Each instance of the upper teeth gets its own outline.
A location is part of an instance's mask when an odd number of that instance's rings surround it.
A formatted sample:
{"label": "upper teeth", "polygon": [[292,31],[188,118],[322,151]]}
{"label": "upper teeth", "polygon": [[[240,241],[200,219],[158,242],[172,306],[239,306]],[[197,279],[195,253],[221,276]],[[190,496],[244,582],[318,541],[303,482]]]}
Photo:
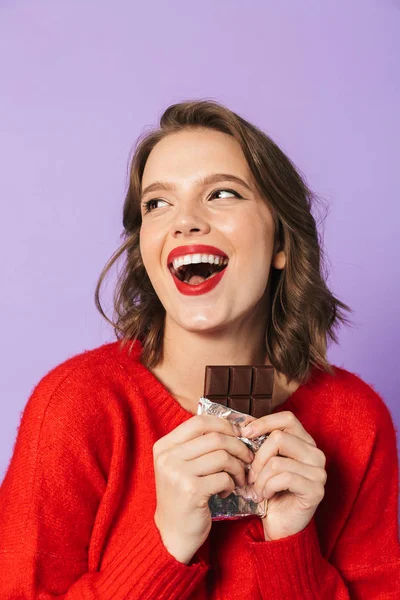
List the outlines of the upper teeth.
{"label": "upper teeth", "polygon": [[208,254],[191,254],[179,257],[173,260],[173,266],[175,270],[176,270],[183,265],[198,263],[221,264],[227,264],[228,259],[221,256],[214,255]]}

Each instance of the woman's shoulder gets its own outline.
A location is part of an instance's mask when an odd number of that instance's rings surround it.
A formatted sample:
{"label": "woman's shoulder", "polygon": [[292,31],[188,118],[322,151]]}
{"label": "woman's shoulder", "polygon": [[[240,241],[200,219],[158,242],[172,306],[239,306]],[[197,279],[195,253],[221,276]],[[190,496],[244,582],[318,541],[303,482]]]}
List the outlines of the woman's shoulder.
{"label": "woman's shoulder", "polygon": [[[91,349],[84,350],[69,357],[55,366],[45,373],[34,387],[23,413],[34,415],[38,419],[49,413],[56,414],[60,417],[81,419],[86,415],[87,419],[97,415],[101,412],[119,409],[114,396],[122,396],[125,383],[129,377],[134,381],[135,365],[138,360],[140,346],[136,343],[132,344],[130,348],[122,348],[119,341],[106,343]],[[127,370],[127,361],[130,361],[131,369],[128,377]]]}
{"label": "woman's shoulder", "polygon": [[372,384],[358,374],[342,367],[332,365],[334,375],[320,372],[314,377],[313,384],[319,389],[321,401],[322,410],[329,412],[331,417],[346,423],[358,424],[362,429],[376,432],[380,429],[394,428],[393,419],[389,408],[382,396]]}
{"label": "woman's shoulder", "polygon": [[42,377],[37,385],[57,388],[66,381],[72,382],[87,382],[92,376],[100,383],[104,380],[109,380],[110,376],[118,376],[123,369],[123,365],[130,359],[132,368],[138,360],[140,349],[140,343],[136,341],[128,344],[124,348],[119,340],[112,342],[108,342],[91,349],[86,349],[72,355],[53,367]]}

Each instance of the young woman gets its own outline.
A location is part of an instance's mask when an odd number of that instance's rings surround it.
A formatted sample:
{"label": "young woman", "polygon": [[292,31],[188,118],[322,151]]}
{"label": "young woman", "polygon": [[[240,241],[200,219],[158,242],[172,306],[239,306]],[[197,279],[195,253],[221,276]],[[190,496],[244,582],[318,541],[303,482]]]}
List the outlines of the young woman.
{"label": "young woman", "polygon": [[[163,113],[159,128],[141,137],[132,158],[129,187],[123,211],[124,243],[107,264],[96,289],[96,303],[100,310],[99,291],[104,275],[121,255],[127,257],[114,295],[116,341],[72,357],[44,376],[33,392],[24,411],[13,454],[0,492],[0,596],[5,599],[232,599],[370,599],[399,597],[400,569],[397,516],[398,469],[395,431],[389,410],[379,395],[357,375],[327,363],[327,338],[337,342],[334,330],[350,309],[331,294],[322,275],[321,250],[312,208],[312,194],[291,162],[266,134],[217,102],[197,101],[172,105]],[[203,387],[205,365],[266,364],[275,368],[272,414],[253,420],[251,432],[238,430],[221,418],[196,414]],[[257,502],[268,498],[267,516],[212,522],[208,502],[212,494],[228,495],[245,480],[244,462],[252,465],[249,479]],[[271,434],[255,455],[238,437],[253,436]]]}

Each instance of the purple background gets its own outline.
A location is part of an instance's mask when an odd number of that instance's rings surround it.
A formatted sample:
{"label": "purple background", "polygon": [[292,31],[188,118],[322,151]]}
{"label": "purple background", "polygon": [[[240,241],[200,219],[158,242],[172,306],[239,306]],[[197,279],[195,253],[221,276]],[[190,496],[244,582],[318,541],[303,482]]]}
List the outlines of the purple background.
{"label": "purple background", "polygon": [[[205,0],[201,2],[63,1],[0,1],[0,6],[0,32],[1,280],[1,367],[0,480],[9,461],[21,413],[33,388],[49,369],[76,353],[114,339],[112,331],[97,313],[93,300],[94,287],[101,269],[118,244],[129,153],[139,133],[154,123],[169,104],[187,99],[208,98],[219,100],[269,133],[305,174],[312,188],[332,206],[323,228],[332,291],[355,310],[355,328],[340,330],[340,346],[331,346],[328,357],[335,364],[358,374],[383,396],[398,427],[400,422],[398,345],[399,337],[398,295],[399,209],[400,4],[394,0],[251,2],[246,9],[243,1]],[[114,278],[109,278],[104,301],[109,308]]]}

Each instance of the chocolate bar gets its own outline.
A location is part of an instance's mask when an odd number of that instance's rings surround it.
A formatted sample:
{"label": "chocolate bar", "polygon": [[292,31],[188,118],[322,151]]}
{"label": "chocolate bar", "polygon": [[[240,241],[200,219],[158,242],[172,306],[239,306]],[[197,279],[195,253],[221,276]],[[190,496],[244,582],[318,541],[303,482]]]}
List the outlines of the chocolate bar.
{"label": "chocolate bar", "polygon": [[207,365],[205,369],[205,375],[204,396],[213,402],[218,403],[243,413],[249,414],[256,418],[270,414],[272,410],[272,398],[275,368],[268,365],[255,365],[213,366]]}

